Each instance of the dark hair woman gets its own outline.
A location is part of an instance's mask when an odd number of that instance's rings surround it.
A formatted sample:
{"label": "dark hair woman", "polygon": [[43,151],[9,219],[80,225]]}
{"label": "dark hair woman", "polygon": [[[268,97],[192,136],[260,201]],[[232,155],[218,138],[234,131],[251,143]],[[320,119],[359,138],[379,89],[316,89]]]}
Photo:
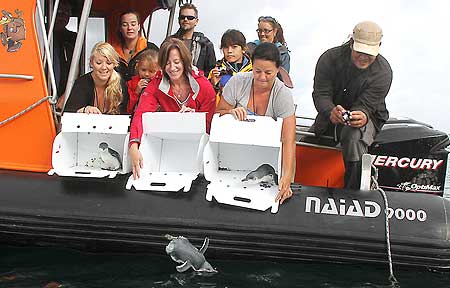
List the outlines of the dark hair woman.
{"label": "dark hair woman", "polygon": [[267,116],[275,118],[283,118],[281,139],[282,143],[282,169],[281,178],[279,182],[279,192],[275,200],[282,202],[293,195],[290,186],[294,176],[295,162],[295,150],[296,146],[295,139],[296,133],[295,129],[296,125],[295,108],[291,92],[277,77],[281,62],[279,51],[275,44],[271,43],[262,43],[255,48],[252,58],[253,71],[249,72],[239,73],[231,78],[228,82],[223,91],[223,96],[220,100],[216,112],[222,114],[231,114],[237,119],[242,121],[246,119],[248,115],[256,115]]}
{"label": "dark hair woman", "polygon": [[147,49],[153,49],[159,51],[158,47],[154,43],[148,42],[146,38],[142,36],[141,29],[141,20],[138,12],[133,10],[129,10],[122,13],[119,18],[118,31],[117,31],[120,42],[114,47],[120,58],[120,64],[117,70],[127,82],[135,73],[136,60],[141,52]]}

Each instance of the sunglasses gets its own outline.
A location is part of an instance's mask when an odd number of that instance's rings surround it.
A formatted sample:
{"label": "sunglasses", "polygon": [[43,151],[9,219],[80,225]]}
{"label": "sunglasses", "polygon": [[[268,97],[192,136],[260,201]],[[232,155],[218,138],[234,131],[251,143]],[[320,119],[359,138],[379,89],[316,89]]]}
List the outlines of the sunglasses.
{"label": "sunglasses", "polygon": [[256,32],[259,34],[267,34],[273,31],[273,29],[269,30],[270,29],[256,29]]}
{"label": "sunglasses", "polygon": [[196,16],[188,15],[179,15],[178,20],[181,20],[179,21],[186,19],[190,21],[194,20],[195,18],[196,20]]}

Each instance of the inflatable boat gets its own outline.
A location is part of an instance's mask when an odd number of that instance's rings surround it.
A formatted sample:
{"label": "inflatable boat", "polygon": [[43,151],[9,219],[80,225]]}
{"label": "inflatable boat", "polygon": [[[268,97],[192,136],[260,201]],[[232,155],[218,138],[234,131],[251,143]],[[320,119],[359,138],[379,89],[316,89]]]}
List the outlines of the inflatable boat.
{"label": "inflatable boat", "polygon": [[[0,184],[0,243],[6,245],[30,245],[67,247],[90,251],[162,254],[168,242],[164,234],[182,235],[199,245],[206,235],[211,239],[207,257],[228,258],[245,258],[281,261],[315,261],[361,263],[389,263],[404,266],[450,270],[450,203],[448,199],[450,184],[448,153],[449,139],[447,134],[433,129],[428,125],[408,119],[390,119],[370,149],[369,163],[364,166],[361,190],[342,190],[343,168],[340,148],[328,143],[309,143],[302,140],[310,134],[305,119],[298,119],[297,166],[293,197],[273,211],[223,203],[217,195],[208,198],[211,181],[206,170],[196,170],[188,188],[169,192],[141,189],[139,185],[127,185],[130,180],[129,171],[103,177],[88,177],[84,174],[49,175],[48,171],[54,169],[59,149],[54,147],[57,139],[62,138],[57,114],[47,86],[47,79],[41,55],[46,53],[51,59],[45,39],[38,37],[36,22],[43,22],[44,9],[35,0],[19,1],[2,1],[1,8],[26,29],[26,36],[0,46],[0,122]],[[117,17],[117,9],[106,10],[109,1],[84,1],[80,20],[80,30],[90,11],[112,11],[108,17]],[[146,1],[147,11],[164,8],[168,1]],[[15,65],[26,62],[28,66]],[[2,25],[12,23],[5,20]]]}

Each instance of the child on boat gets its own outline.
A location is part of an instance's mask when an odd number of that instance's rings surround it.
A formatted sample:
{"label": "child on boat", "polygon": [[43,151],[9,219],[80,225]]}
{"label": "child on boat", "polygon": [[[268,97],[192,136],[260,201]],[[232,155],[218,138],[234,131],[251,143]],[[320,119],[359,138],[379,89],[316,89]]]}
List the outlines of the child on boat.
{"label": "child on boat", "polygon": [[139,101],[140,95],[151,81],[155,75],[157,71],[161,69],[158,63],[158,52],[152,49],[149,49],[142,52],[139,56],[136,66],[137,75],[133,76],[132,79],[127,82],[128,90],[130,97],[127,108],[127,113],[132,114],[135,110]]}
{"label": "child on boat", "polygon": [[252,71],[252,64],[250,58],[246,53],[247,48],[245,36],[239,31],[234,29],[229,29],[222,35],[220,49],[222,50],[224,57],[216,63],[216,67],[212,69],[208,76],[208,77],[216,92],[216,104],[218,104],[223,88],[230,78],[239,72],[245,72]]}

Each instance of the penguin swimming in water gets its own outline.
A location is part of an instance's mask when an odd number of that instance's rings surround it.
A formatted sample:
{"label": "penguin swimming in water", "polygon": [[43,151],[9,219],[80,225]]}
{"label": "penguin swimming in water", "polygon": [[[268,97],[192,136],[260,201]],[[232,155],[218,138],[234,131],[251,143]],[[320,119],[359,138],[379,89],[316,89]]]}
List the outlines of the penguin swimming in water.
{"label": "penguin swimming in water", "polygon": [[196,271],[203,272],[217,272],[205,258],[204,254],[209,244],[209,240],[207,236],[200,250],[191,244],[188,239],[182,236],[174,237],[170,235],[166,234],[165,236],[170,242],[166,247],[166,253],[176,262],[180,263],[182,264],[176,267],[178,272],[184,272],[190,268]]}
{"label": "penguin swimming in water", "polygon": [[119,153],[111,148],[110,148],[106,142],[101,142],[99,145],[99,156],[103,163],[102,163],[100,168],[105,170],[109,170],[113,171],[118,170],[122,168],[121,157]]}
{"label": "penguin swimming in water", "polygon": [[267,164],[262,164],[255,170],[250,172],[241,182],[258,183],[263,187],[269,188],[274,185],[278,185],[278,176],[274,169],[271,165]]}

